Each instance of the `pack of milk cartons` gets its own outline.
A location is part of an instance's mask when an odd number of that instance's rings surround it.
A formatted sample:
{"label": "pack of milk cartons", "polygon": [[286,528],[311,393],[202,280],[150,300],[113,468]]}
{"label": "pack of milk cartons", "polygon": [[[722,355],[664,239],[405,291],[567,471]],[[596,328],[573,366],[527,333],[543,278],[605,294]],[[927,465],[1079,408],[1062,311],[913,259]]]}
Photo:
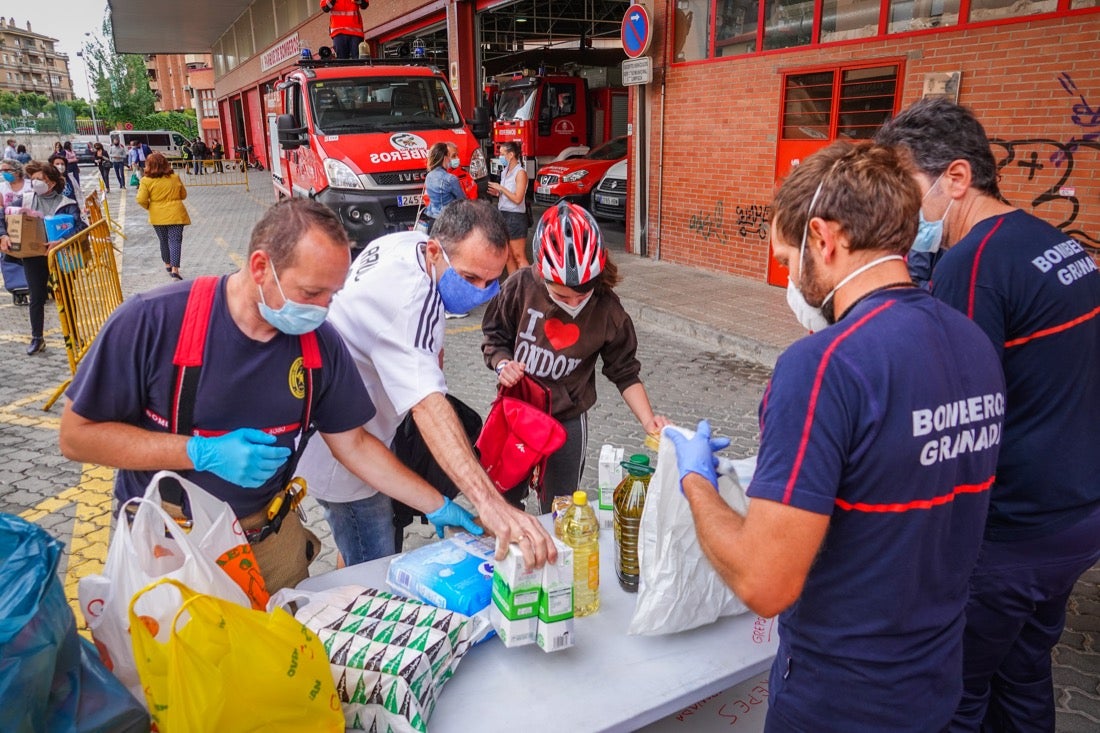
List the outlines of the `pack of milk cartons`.
{"label": "pack of milk cartons", "polygon": [[613,528],[614,491],[623,478],[623,469],[621,465],[625,449],[608,444],[604,444],[601,449],[598,467],[598,491],[599,495],[598,514],[601,530],[609,530]]}
{"label": "pack of milk cartons", "polygon": [[543,568],[529,571],[524,568],[524,551],[516,544],[510,544],[508,555],[494,566],[490,619],[502,642],[508,647],[537,644],[545,651],[555,651],[573,646],[573,556],[571,548],[555,540],[558,558],[554,564],[546,563]]}

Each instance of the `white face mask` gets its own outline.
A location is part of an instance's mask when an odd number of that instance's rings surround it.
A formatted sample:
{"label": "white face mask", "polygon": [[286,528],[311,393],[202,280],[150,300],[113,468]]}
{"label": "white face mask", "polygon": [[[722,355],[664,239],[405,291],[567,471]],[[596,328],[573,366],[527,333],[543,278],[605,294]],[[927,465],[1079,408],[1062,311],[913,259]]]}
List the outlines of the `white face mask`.
{"label": "white face mask", "polygon": [[[883,256],[863,265],[847,275],[828,292],[818,307],[811,306],[805,299],[799,287],[794,284],[793,279],[788,278],[787,301],[789,306],[802,326],[812,332],[821,331],[836,321],[830,320],[823,314],[823,309],[832,299],[838,290],[858,275],[882,263],[893,260],[904,260],[903,256],[894,254]],[[823,181],[817,188],[809,206],[800,249],[800,261],[799,265],[800,279],[804,270],[804,255],[808,234],[808,226],[814,206],[822,189]]]}
{"label": "white face mask", "polygon": [[548,290],[549,298],[560,308],[573,318],[577,317],[591,299],[593,293],[589,293],[578,305],[570,305],[558,299],[553,293]]}
{"label": "white face mask", "polygon": [[31,181],[30,185],[33,192],[38,195],[44,195],[51,189],[48,183],[44,181],[35,179]]}

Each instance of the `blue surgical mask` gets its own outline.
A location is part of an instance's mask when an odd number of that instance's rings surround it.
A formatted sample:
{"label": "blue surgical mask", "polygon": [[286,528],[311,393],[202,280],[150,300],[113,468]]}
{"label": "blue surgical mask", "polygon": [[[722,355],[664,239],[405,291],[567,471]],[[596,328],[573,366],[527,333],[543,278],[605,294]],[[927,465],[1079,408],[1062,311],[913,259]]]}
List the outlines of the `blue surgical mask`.
{"label": "blue surgical mask", "polygon": [[[934,253],[939,250],[942,242],[946,217],[953,203],[953,198],[939,221],[928,221],[924,216],[922,207],[919,211],[919,222],[918,231],[910,250],[914,252]],[[942,173],[922,199],[922,205],[924,200],[936,187],[942,177]]]}
{"label": "blue surgical mask", "polygon": [[9,171],[3,171],[0,175],[7,183],[13,183],[16,177],[13,172]]}
{"label": "blue surgical mask", "polygon": [[451,313],[466,313],[487,302],[497,295],[499,291],[499,283],[494,279],[486,288],[480,288],[464,279],[451,265],[445,251],[443,251],[443,256],[449,268],[441,275],[437,286],[441,299],[446,310]]}
{"label": "blue surgical mask", "polygon": [[460,163],[459,158],[455,157],[449,160],[449,167],[452,169],[456,169],[460,167]]}
{"label": "blue surgical mask", "polygon": [[500,155],[498,159],[501,166],[506,169],[508,166],[508,160],[506,155]]}
{"label": "blue surgical mask", "polygon": [[290,335],[301,335],[315,330],[324,322],[329,308],[315,305],[298,303],[287,298],[281,288],[277,273],[272,265],[272,269],[277,287],[284,300],[284,305],[277,310],[271,308],[267,305],[261,288],[259,288],[261,301],[259,305],[259,311],[264,320],[282,333]]}

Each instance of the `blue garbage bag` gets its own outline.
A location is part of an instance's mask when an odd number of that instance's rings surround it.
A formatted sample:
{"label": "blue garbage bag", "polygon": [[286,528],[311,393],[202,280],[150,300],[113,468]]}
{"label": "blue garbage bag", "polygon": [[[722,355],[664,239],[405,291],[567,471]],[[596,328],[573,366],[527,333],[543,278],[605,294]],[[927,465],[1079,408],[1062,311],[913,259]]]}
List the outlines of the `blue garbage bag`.
{"label": "blue garbage bag", "polygon": [[141,704],[102,666],[94,647],[77,635],[75,618],[64,596],[56,571],[64,546],[40,528],[17,517],[0,513],[0,731],[7,733],[109,733],[149,730],[149,719]]}

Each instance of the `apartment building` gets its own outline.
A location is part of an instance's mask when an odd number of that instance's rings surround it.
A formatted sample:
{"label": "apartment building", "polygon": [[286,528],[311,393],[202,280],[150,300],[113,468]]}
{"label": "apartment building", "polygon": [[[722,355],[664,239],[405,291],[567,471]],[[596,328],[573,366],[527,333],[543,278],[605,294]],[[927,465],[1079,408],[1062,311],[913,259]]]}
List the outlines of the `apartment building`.
{"label": "apartment building", "polygon": [[55,101],[71,100],[74,96],[67,55],[56,50],[57,39],[33,31],[29,21],[22,27],[11,17],[6,18],[0,17],[0,90],[16,93],[35,92]]}

